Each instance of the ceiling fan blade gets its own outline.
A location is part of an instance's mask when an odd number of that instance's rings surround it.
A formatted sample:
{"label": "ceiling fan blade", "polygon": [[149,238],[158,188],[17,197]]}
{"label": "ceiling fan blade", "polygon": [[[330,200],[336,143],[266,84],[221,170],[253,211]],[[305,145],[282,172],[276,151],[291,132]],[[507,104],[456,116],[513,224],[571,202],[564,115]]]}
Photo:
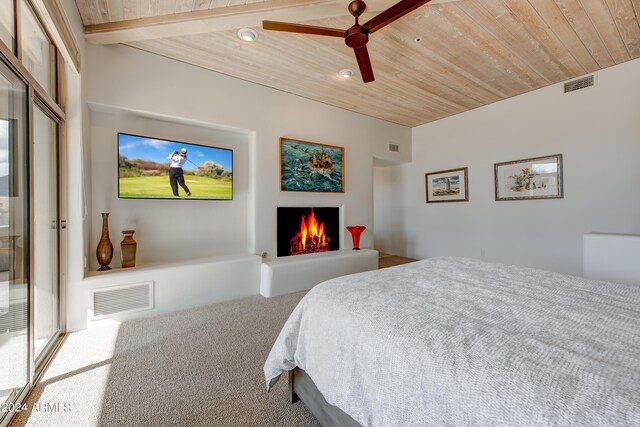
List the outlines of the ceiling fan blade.
{"label": "ceiling fan blade", "polygon": [[361,75],[365,84],[375,80],[368,52],[366,45],[359,48],[354,48],[354,50],[359,67]]}
{"label": "ceiling fan blade", "polygon": [[369,33],[373,33],[394,21],[407,14],[419,7],[424,5],[431,0],[402,0],[376,16],[361,26]]}
{"label": "ceiling fan blade", "polygon": [[345,31],[338,29],[298,24],[272,21],[263,21],[263,29],[268,30],[299,33],[338,37],[345,38]]}

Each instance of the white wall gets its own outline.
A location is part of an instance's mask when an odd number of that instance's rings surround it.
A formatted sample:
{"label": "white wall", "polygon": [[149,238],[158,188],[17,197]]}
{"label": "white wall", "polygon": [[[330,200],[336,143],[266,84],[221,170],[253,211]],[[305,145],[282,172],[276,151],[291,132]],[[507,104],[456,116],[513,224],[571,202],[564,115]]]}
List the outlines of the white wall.
{"label": "white wall", "polygon": [[[87,46],[82,61],[82,79],[74,77],[75,91],[73,112],[73,137],[69,137],[69,277],[67,285],[67,328],[71,331],[87,327],[88,289],[96,279],[86,278],[82,266],[86,254],[91,270],[96,268],[95,249],[101,226],[100,212],[110,212],[111,238],[116,250],[112,266],[118,266],[118,245],[122,228],[135,228],[137,232],[139,263],[148,264],[192,257],[196,251],[200,257],[218,255],[219,251],[276,254],[276,206],[342,206],[344,224],[363,224],[370,230],[363,235],[361,247],[373,247],[373,188],[372,167],[374,158],[396,163],[411,160],[411,129],[219,74],[124,46]],[[117,163],[115,134],[119,131],[205,144],[212,144],[232,148],[240,162],[234,171],[235,191],[233,202],[131,200],[117,199]],[[345,147],[346,192],[342,194],[285,193],[279,191],[279,137],[294,138]],[[248,289],[245,274],[235,281],[226,276],[222,285],[209,275],[190,279],[202,292],[204,280],[211,282],[209,303],[243,295],[250,289],[259,293],[259,277],[254,275]],[[186,218],[189,230],[181,235],[179,250],[171,252],[174,241],[164,233],[175,223],[174,218]],[[127,283],[135,273],[114,273],[102,282],[114,285]],[[159,312],[185,307],[166,297],[155,310]],[[162,268],[144,269],[145,279],[162,278]],[[174,297],[184,302],[189,289],[175,289]],[[388,143],[399,144],[400,153],[388,152]],[[351,247],[350,234],[343,230],[344,247]],[[80,121],[87,121],[82,128],[77,126]],[[79,135],[85,131],[84,145]],[[81,30],[75,21],[75,31]]]}
{"label": "white wall", "polygon": [[374,191],[374,234],[375,248],[380,251],[392,254],[406,254],[407,250],[405,246],[406,239],[405,230],[405,225],[403,221],[404,216],[400,209],[404,204],[404,197],[405,192],[396,187],[401,181],[401,171],[399,167],[389,167],[389,165],[382,165],[376,164],[373,169]]}
{"label": "white wall", "polygon": [[[90,173],[83,173],[90,168],[89,132],[89,112],[85,100],[85,89],[86,79],[74,72],[65,64],[66,107],[65,111],[66,117],[65,126],[66,140],[62,141],[65,155],[62,161],[61,175],[63,180],[61,218],[67,220],[67,228],[61,232],[61,251],[67,262],[61,265],[61,310],[67,314],[63,321],[62,329],[74,330],[68,326],[73,324],[74,309],[80,298],[81,304],[86,305],[86,294],[80,294],[82,287],[81,282],[85,274],[84,258],[88,251],[89,225],[87,214],[90,209],[90,201],[86,196],[86,189],[90,187]],[[62,5],[71,25],[75,39],[79,47],[81,73],[86,59],[83,25],[74,0],[63,0]]]}
{"label": "white wall", "polygon": [[[113,266],[120,266],[120,243],[122,239],[121,230],[135,229],[134,239],[138,242],[136,265],[143,265],[150,262],[168,262],[228,254],[249,252],[248,216],[249,186],[249,134],[234,132],[199,125],[161,120],[127,111],[91,106],[91,177],[93,184],[91,193],[92,203],[92,232],[90,238],[90,248],[96,248],[101,235],[101,212],[109,212],[110,238],[114,246]],[[215,201],[191,200],[150,200],[118,199],[117,132],[162,138],[234,150],[234,189],[233,200]],[[97,258],[92,253],[89,257],[91,271],[98,268]]]}
{"label": "white wall", "polygon": [[[413,162],[409,165],[375,170],[376,204],[376,247],[419,258],[445,255],[466,256],[517,264],[580,275],[582,271],[582,235],[593,231],[631,233],[640,233],[640,192],[637,187],[640,182],[640,78],[640,59],[598,72],[597,87],[563,95],[562,85],[555,85],[413,129]],[[495,202],[493,163],[560,153],[564,156],[564,199]],[[469,168],[469,203],[425,204],[425,173],[465,166]],[[388,226],[400,222],[404,227]],[[382,209],[392,204],[396,209]]]}
{"label": "white wall", "polygon": [[[344,224],[361,224],[373,229],[373,192],[371,171],[374,156],[394,161],[410,160],[411,129],[236,79],[124,46],[89,46],[84,77],[88,79],[87,101],[93,104],[121,108],[164,116],[172,120],[190,120],[254,132],[255,139],[250,144],[250,160],[249,186],[255,190],[253,230],[249,230],[251,251],[255,253],[266,252],[274,258],[276,253],[276,206],[320,205],[344,207]],[[279,192],[279,137],[287,137],[341,146],[345,146],[346,194],[284,193]],[[92,233],[98,233],[98,210],[121,210],[122,200],[112,199],[99,206],[94,206],[92,214]],[[93,182],[92,192],[105,193],[113,190],[113,182]],[[373,247],[373,233],[364,233],[362,247]],[[95,162],[97,156],[93,156],[92,168],[115,170],[110,164]],[[390,142],[400,144],[400,153],[390,153],[387,148]],[[348,232],[344,231],[343,237],[348,248],[351,242]],[[141,215],[156,214],[141,207]],[[184,238],[199,239],[197,233]],[[179,131],[170,136],[180,139]],[[163,208],[174,202],[167,201],[162,204]],[[163,137],[162,132],[153,135]],[[96,126],[92,118],[92,128]]]}

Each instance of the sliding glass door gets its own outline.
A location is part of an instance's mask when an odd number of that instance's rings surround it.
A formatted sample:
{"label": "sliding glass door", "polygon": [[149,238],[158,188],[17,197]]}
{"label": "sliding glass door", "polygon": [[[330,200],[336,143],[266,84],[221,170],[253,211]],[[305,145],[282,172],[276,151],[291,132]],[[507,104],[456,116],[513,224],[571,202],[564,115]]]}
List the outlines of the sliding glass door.
{"label": "sliding glass door", "polygon": [[33,299],[34,305],[34,356],[37,366],[40,358],[51,343],[59,334],[58,246],[58,162],[58,125],[46,108],[35,103],[33,111],[33,147],[32,162],[33,198],[32,209],[33,225],[32,236],[34,244],[31,281],[34,289]]}
{"label": "sliding glass door", "polygon": [[63,326],[60,315],[60,255],[59,148],[60,128],[65,116],[60,104],[64,101],[64,71],[61,65],[61,56],[51,38],[50,28],[43,26],[42,9],[34,8],[33,0],[1,0],[0,15],[0,407],[0,427],[5,427],[19,408],[60,341]]}
{"label": "sliding glass door", "polygon": [[29,234],[29,214],[28,210],[29,188],[27,179],[28,155],[27,121],[28,93],[25,83],[0,61],[0,403],[13,402],[30,380],[29,363],[29,286],[28,275],[30,239]]}

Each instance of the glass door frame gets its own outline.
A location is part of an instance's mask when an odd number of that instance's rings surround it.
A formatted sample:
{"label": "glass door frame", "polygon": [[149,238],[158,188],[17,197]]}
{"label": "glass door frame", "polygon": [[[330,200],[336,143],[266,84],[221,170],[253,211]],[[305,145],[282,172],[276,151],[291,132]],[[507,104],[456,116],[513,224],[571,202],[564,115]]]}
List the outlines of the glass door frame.
{"label": "glass door frame", "polygon": [[[52,64],[52,78],[56,85],[56,89],[53,93],[57,100],[52,97],[30,73],[22,63],[22,38],[20,21],[22,9],[20,0],[8,0],[14,3],[14,46],[8,46],[0,39],[0,60],[21,80],[27,85],[27,140],[26,155],[29,162],[27,184],[29,191],[29,199],[27,208],[29,244],[29,250],[25,261],[29,267],[26,273],[29,288],[28,297],[28,383],[18,394],[14,402],[23,403],[62,342],[66,330],[65,301],[64,264],[65,254],[60,250],[66,247],[66,233],[61,232],[66,228],[66,209],[63,203],[66,198],[64,194],[64,176],[62,172],[66,153],[65,124],[65,114],[62,107],[65,103],[64,60],[56,47],[51,42],[52,38],[45,25],[43,28],[51,44]],[[35,345],[34,326],[34,296],[35,286],[32,282],[34,267],[33,249],[35,240],[31,233],[34,228],[33,208],[34,204],[33,179],[34,109],[37,105],[49,117],[58,124],[56,149],[58,174],[57,178],[58,200],[57,223],[58,245],[57,273],[58,293],[58,318],[59,329],[57,335],[49,341],[39,360],[34,360]],[[0,414],[0,427],[8,425],[15,414]],[[32,7],[37,19],[42,22],[38,12]]]}
{"label": "glass door frame", "polygon": [[[57,206],[55,223],[57,232],[56,261],[56,278],[58,299],[57,303],[58,315],[58,329],[55,336],[50,338],[39,357],[35,359],[35,293],[36,287],[33,281],[33,274],[29,274],[29,310],[30,314],[29,323],[30,335],[29,339],[30,351],[30,373],[36,381],[41,374],[48,362],[51,354],[63,333],[62,313],[60,300],[61,282],[61,240],[62,236],[61,215],[60,149],[61,143],[61,119],[54,114],[34,92],[32,100],[29,104],[29,118],[35,118],[34,109],[39,108],[41,112],[56,123],[57,127],[55,146],[54,152],[56,168],[56,182]],[[29,212],[30,231],[35,230],[33,205],[35,206],[34,173],[35,162],[34,157],[34,128],[35,120],[29,120],[28,130],[29,134],[29,189],[30,193]],[[35,271],[35,247],[36,236],[30,234],[30,255],[29,260],[30,272]]]}
{"label": "glass door frame", "polygon": [[[48,94],[46,90],[36,80],[23,65],[20,60],[9,47],[4,44],[4,42],[0,41],[0,59],[26,83],[30,90],[30,99],[33,100],[36,95],[53,114],[62,122],[65,118],[65,113],[52,96]],[[57,97],[62,98],[61,94],[64,92],[64,86],[61,77],[63,74],[60,60],[64,61],[56,51],[55,59],[58,65],[55,75],[57,82]],[[16,39],[18,42],[17,52],[21,52],[20,44],[21,38],[19,34],[16,34]]]}
{"label": "glass door frame", "polygon": [[[30,316],[29,302],[30,262],[31,238],[29,204],[29,177],[28,173],[29,145],[28,116],[29,88],[24,79],[3,61],[0,61],[2,78],[15,86],[20,85],[19,94],[10,89],[7,93],[7,99],[9,107],[9,113],[7,117],[13,132],[8,131],[8,146],[12,147],[10,158],[9,176],[14,183],[8,185],[13,188],[17,183],[17,192],[12,195],[11,189],[7,192],[10,198],[15,197],[23,209],[19,216],[23,225],[20,230],[23,237],[22,252],[21,259],[17,260],[17,244],[12,244],[9,257],[10,263],[8,280],[9,284],[9,315],[11,314],[12,296],[11,287],[21,285],[15,281],[17,261],[21,264],[18,275],[25,288],[26,313],[20,320],[24,319],[25,324],[24,361],[24,366],[17,372],[20,377],[20,382],[12,385],[6,402],[13,398],[13,401],[18,401],[29,385],[30,377],[29,352],[29,326]],[[18,216],[14,215],[15,208],[10,206],[14,203],[9,202],[10,217],[9,222],[9,230],[13,230],[12,224]],[[11,114],[12,106],[17,100],[20,104],[19,112],[15,109],[15,114]],[[17,168],[19,177],[14,176]],[[0,416],[6,415],[0,412]],[[8,336],[10,342],[12,337]],[[15,96],[19,96],[19,101]]]}

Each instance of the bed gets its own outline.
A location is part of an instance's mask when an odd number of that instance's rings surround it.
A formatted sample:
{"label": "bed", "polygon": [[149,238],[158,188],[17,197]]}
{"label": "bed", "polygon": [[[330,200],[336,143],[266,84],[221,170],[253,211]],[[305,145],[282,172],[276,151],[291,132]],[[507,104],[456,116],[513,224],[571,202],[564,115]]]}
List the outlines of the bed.
{"label": "bed", "polygon": [[266,361],[264,371],[268,389],[286,372],[293,381],[290,396],[294,402],[299,396],[324,425],[405,426],[452,425],[640,425],[640,286],[589,280],[540,270],[454,258],[434,258],[410,264],[337,278],[316,286],[302,299],[285,324]]}

